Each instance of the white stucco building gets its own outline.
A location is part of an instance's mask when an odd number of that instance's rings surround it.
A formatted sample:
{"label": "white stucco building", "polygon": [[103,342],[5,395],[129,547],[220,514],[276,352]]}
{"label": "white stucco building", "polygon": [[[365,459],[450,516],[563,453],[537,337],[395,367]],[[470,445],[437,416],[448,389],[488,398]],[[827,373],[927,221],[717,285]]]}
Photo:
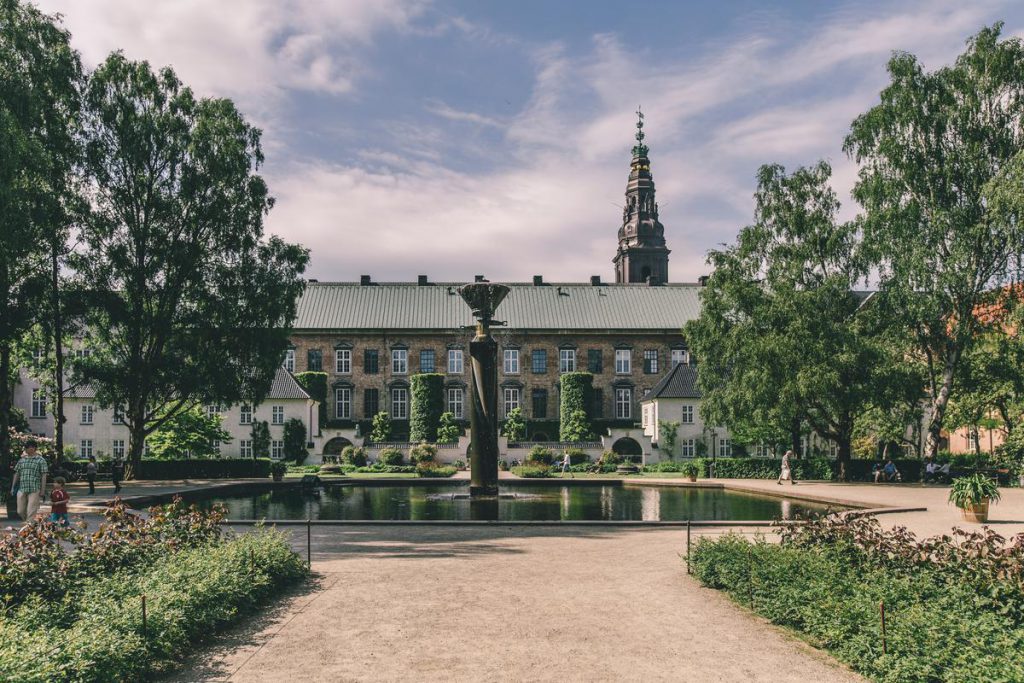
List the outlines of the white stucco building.
{"label": "white stucco building", "polygon": [[[283,451],[285,422],[293,418],[301,420],[306,427],[308,441],[315,437],[319,429],[317,404],[298,383],[292,374],[282,367],[278,369],[265,401],[255,407],[244,404],[229,406],[205,405],[207,414],[220,414],[223,429],[231,435],[231,441],[219,445],[222,457],[252,457],[251,429],[254,422],[267,421],[271,436],[271,457],[282,457]],[[89,387],[79,387],[70,391],[64,402],[64,446],[73,448],[75,457],[83,458],[92,455],[99,457],[127,456],[129,433],[114,408],[102,408],[96,403],[94,391]],[[14,405],[24,411],[33,433],[53,437],[54,425],[49,403],[39,383],[21,369],[14,393]]]}
{"label": "white stucco building", "polygon": [[[731,435],[726,427],[705,425],[700,414],[701,395],[697,383],[697,366],[680,363],[673,365],[671,369],[641,400],[641,425],[645,434],[657,445],[661,454],[674,458],[709,457],[732,457],[733,451]],[[661,422],[679,422],[676,439],[672,452],[668,452],[661,431]]]}

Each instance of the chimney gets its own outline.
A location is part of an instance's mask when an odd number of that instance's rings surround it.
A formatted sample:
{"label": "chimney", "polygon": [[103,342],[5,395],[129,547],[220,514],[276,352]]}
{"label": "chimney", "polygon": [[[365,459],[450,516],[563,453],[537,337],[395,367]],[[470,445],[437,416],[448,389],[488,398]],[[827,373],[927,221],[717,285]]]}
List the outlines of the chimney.
{"label": "chimney", "polygon": [[601,286],[601,279],[600,275],[591,275],[590,278],[590,284],[593,286]]}
{"label": "chimney", "polygon": [[534,275],[533,278],[533,285],[536,286],[540,286],[544,284],[542,275]]}
{"label": "chimney", "polygon": [[360,286],[369,286],[371,283],[371,275],[360,275]]}
{"label": "chimney", "polygon": [[477,283],[486,281],[485,280],[484,275],[475,275],[474,278],[474,282],[478,282]]}
{"label": "chimney", "polygon": [[427,275],[418,275],[418,277],[417,282],[418,286],[425,286],[429,284]]}
{"label": "chimney", "polygon": [[706,287],[709,279],[709,276],[705,275],[703,275],[698,278],[698,282],[699,286],[704,287]]}
{"label": "chimney", "polygon": [[310,278],[306,280],[309,283],[318,283],[318,279],[312,278]]}

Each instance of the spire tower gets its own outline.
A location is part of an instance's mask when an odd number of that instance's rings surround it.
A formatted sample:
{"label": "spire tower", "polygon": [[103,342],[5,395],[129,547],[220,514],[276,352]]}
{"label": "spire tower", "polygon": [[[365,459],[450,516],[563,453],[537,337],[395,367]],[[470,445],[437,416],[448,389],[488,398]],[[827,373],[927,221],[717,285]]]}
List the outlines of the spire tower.
{"label": "spire tower", "polygon": [[655,185],[650,170],[649,149],[645,142],[644,115],[638,106],[635,138],[636,142],[632,149],[632,158],[625,196],[626,203],[623,209],[622,224],[618,232],[618,247],[614,260],[617,283],[641,283],[660,284],[668,281],[668,255],[670,251],[666,246],[663,226],[658,219],[658,208],[655,198]]}

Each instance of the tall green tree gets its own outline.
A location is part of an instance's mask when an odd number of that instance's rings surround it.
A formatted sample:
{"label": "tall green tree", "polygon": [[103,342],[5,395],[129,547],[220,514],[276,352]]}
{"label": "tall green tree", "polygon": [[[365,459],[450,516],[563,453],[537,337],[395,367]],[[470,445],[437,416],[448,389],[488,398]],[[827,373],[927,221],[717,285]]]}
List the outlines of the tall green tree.
{"label": "tall green tree", "polygon": [[96,390],[101,405],[121,405],[130,435],[130,469],[138,464],[146,436],[193,402],[258,403],[266,394],[286,348],[309,252],[263,233],[264,217],[274,203],[257,171],[263,160],[259,130],[249,125],[228,99],[197,99],[167,67],[155,73],[146,62],[133,62],[115,52],[92,74],[85,92],[85,168],[89,178],[91,211],[82,228],[82,246],[74,262],[84,289],[94,296],[87,321],[97,351],[81,365],[82,374]]}
{"label": "tall green tree", "polygon": [[702,412],[708,424],[738,425],[738,432],[777,434],[800,422],[837,443],[841,477],[850,458],[855,416],[876,396],[879,376],[887,364],[871,316],[862,309],[866,297],[854,290],[865,274],[854,224],[836,222],[839,204],[829,184],[831,168],[821,161],[814,167],[800,168],[788,176],[780,165],[766,165],[759,169],[755,222],[741,231],[735,245],[709,254],[715,270],[702,294],[702,315],[687,325],[685,333],[698,360],[700,386],[703,394]]}
{"label": "tall green tree", "polygon": [[201,406],[193,405],[179,411],[162,423],[148,438],[149,456],[156,458],[207,458],[219,456],[218,444],[231,442],[232,436],[222,428],[222,417],[218,415],[208,415]]}
{"label": "tall green tree", "polygon": [[45,303],[47,276],[47,244],[55,232],[67,226],[64,205],[75,154],[74,123],[78,108],[81,71],[79,56],[69,46],[69,35],[53,18],[18,0],[0,0],[0,381],[0,471],[6,471],[11,457],[8,431],[12,397],[12,347],[38,319],[39,310]]}
{"label": "tall green tree", "polygon": [[878,267],[880,294],[877,303],[900,332],[914,339],[916,357],[927,369],[928,396],[926,453],[936,455],[958,369],[980,329],[976,311],[995,287],[1024,275],[1021,258],[1024,248],[1021,189],[1024,175],[1024,48],[1019,39],[1000,40],[1001,23],[975,34],[953,65],[928,73],[914,55],[899,52],[887,64],[891,82],[882,92],[880,103],[854,120],[844,148],[862,165],[854,194],[865,210],[863,229],[865,245]]}

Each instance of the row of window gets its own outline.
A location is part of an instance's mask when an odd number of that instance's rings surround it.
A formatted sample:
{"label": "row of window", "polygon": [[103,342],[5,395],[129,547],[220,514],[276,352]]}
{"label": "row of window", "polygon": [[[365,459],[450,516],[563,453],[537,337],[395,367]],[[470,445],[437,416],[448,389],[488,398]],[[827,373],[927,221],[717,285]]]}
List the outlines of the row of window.
{"label": "row of window", "polygon": [[[682,457],[696,457],[696,444],[698,440],[695,438],[680,439],[681,452]],[[723,438],[718,443],[719,451],[717,455],[720,457],[732,457],[732,446],[731,439]]]}
{"label": "row of window", "polygon": [[[246,404],[239,405],[239,424],[246,425],[252,424],[255,418],[255,414],[253,406]],[[283,405],[273,405],[271,408],[271,425],[283,425],[285,420],[285,413]],[[225,411],[225,407],[215,404],[206,405],[206,412],[209,417],[214,417]]]}
{"label": "row of window", "polygon": [[[116,458],[124,458],[126,453],[126,442],[122,439],[112,439],[111,444],[111,457]],[[90,439],[82,439],[80,442],[79,457],[85,459],[94,456],[94,441]],[[272,458],[279,459],[284,456],[284,440],[272,440],[270,454]],[[253,457],[253,440],[240,440],[240,457],[249,458]],[[214,442],[215,449],[219,452],[220,442]]]}
{"label": "row of window", "polygon": [[[391,373],[400,375],[409,373],[408,349],[391,349]],[[352,374],[352,349],[335,349],[334,372],[338,374]],[[615,349],[615,374],[632,374],[632,349]],[[533,349],[530,354],[531,373],[544,375],[548,370],[548,353],[546,349]],[[504,349],[503,354],[503,370],[505,374],[520,374],[520,349]],[[577,368],[577,349],[559,349],[559,373],[575,372]],[[448,374],[462,374],[464,370],[464,352],[460,349],[448,349],[446,366]],[[435,351],[430,348],[419,352],[419,370],[424,373],[432,373],[437,371]],[[587,371],[597,375],[603,373],[603,356],[600,349],[588,349],[587,354]],[[643,370],[645,374],[659,374],[659,352],[653,349],[643,351]],[[379,354],[377,349],[365,349],[363,368],[366,374],[379,374]],[[310,349],[307,353],[307,371],[323,371],[323,357],[321,349]],[[671,365],[689,364],[689,352],[685,349],[671,349]],[[285,353],[284,368],[291,372],[295,372],[295,349],[290,349]]]}
{"label": "row of window", "polygon": [[[46,396],[42,389],[32,389],[31,418],[46,418]],[[96,407],[90,404],[80,406],[80,425],[90,425],[95,424]],[[272,405],[271,410],[271,424],[283,426],[285,419],[284,405]],[[240,407],[240,424],[252,424],[254,420],[254,414],[253,407],[243,403]],[[221,405],[210,404],[206,406],[206,412],[208,416],[212,417],[226,411]],[[119,406],[115,406],[113,411],[112,424],[124,424],[123,412]]]}
{"label": "row of window", "polygon": [[[402,420],[408,419],[409,401],[408,389],[404,387],[395,387],[390,390],[390,415],[393,419]],[[334,416],[338,419],[353,419],[352,387],[337,387],[335,391],[335,411]],[[620,419],[628,419],[632,418],[633,390],[628,387],[615,388],[615,418]],[[460,387],[451,387],[446,390],[446,411],[452,413],[456,419],[464,419],[465,390]],[[533,389],[531,394],[532,404],[531,418],[545,420],[548,416],[548,391],[544,389]],[[513,410],[522,408],[522,389],[515,387],[505,387],[503,391],[503,414],[507,416]],[[364,417],[369,419],[380,411],[379,389],[367,387],[364,391]],[[594,389],[595,417],[603,417],[603,390]]]}

